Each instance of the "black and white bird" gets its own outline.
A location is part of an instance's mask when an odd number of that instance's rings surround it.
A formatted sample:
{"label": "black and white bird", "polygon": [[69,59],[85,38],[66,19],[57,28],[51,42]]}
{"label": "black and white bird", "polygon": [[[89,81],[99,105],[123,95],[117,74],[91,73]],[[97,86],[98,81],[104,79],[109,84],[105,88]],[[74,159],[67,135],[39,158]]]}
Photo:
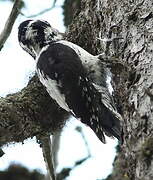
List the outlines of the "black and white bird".
{"label": "black and white bird", "polygon": [[109,92],[107,82],[106,84],[107,76],[106,69],[103,64],[101,60],[94,56],[89,53],[82,48],[77,45],[65,40],[62,40],[62,36],[56,29],[52,28],[48,22],[40,20],[28,20],[21,23],[19,27],[18,38],[20,46],[32,56],[36,61],[36,70],[39,78],[41,82],[46,88],[48,92],[52,99],[56,101],[60,107],[69,112],[91,128],[102,142],[105,143],[105,134],[110,137],[115,137],[121,141],[121,128],[120,121],[123,119],[117,111],[113,102],[111,94]]}

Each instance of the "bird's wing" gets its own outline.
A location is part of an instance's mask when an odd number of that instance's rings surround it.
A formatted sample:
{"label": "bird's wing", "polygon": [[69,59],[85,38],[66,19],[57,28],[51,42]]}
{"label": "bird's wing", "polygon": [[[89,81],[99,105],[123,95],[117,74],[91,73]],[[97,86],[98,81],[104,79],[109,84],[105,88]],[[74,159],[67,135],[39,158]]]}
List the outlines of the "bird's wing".
{"label": "bird's wing", "polygon": [[[108,107],[109,102],[104,104],[103,100],[104,96],[100,90],[93,83],[88,77],[87,68],[83,65],[81,60],[78,54],[70,47],[66,45],[58,43],[52,43],[49,47],[44,50],[40,55],[37,62],[37,68],[40,73],[39,77],[42,82],[46,87],[51,97],[56,100],[59,105],[66,110],[73,111],[76,117],[80,118],[82,122],[88,125],[96,134],[101,141],[105,143],[105,138],[103,132],[104,130],[106,133],[106,135],[117,137],[119,139],[118,133],[117,132],[119,126],[115,124],[119,124],[118,119],[114,118],[114,113],[112,113],[112,109]],[[117,127],[117,129],[115,132],[115,127]]]}
{"label": "bird's wing", "polygon": [[[121,141],[121,125],[122,119],[121,115],[117,112],[114,102],[107,88],[105,87],[100,86],[94,83],[93,84],[93,85],[95,88],[100,94],[101,99],[101,103],[100,103],[104,110],[104,114],[102,114],[102,119],[103,119],[102,123],[103,125],[103,129],[106,135],[111,137],[112,135]],[[106,118],[103,118],[104,117]]]}
{"label": "bird's wing", "polygon": [[[85,77],[85,70],[82,65],[81,61],[73,49],[69,48],[69,47],[59,43],[53,43],[41,53],[37,61],[37,71],[39,75],[40,81],[46,86],[47,90],[52,98],[56,100],[56,101],[59,105],[60,106],[67,111],[69,111],[73,110],[76,115],[79,116],[79,113],[82,106],[82,100],[77,97],[81,97],[80,91],[81,92],[79,84],[80,82],[81,77]],[[81,105],[79,109],[78,105]],[[76,107],[75,105],[76,103],[77,105]]]}

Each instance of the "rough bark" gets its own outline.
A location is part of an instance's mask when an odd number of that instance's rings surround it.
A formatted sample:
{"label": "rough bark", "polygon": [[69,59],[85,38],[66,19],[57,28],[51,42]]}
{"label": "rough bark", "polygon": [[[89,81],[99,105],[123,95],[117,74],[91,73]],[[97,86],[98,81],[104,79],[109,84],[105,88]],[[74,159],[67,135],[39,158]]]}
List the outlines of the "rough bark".
{"label": "rough bark", "polygon": [[[152,88],[153,84],[153,54],[153,0],[82,0],[80,12],[74,19],[68,30],[67,39],[77,44],[86,49],[89,53],[96,54],[105,52],[110,67],[111,67],[115,98],[118,106],[119,112],[123,114],[124,120],[123,124],[124,128],[124,143],[121,150],[116,158],[114,172],[108,177],[117,180],[152,180],[153,178],[153,120],[153,92]],[[50,127],[51,132],[54,132],[56,123],[54,122],[59,122],[60,126],[64,123],[68,116],[66,113],[59,109],[57,107],[51,100],[38,82],[32,80],[27,87],[20,92],[5,98],[1,98],[0,109],[1,128],[0,133],[1,141],[4,143],[12,141],[21,141],[38,133],[42,132],[42,124],[44,129]],[[104,39],[100,42],[97,38]],[[109,41],[104,42],[106,37]]]}
{"label": "rough bark", "polygon": [[[153,179],[153,137],[152,139],[153,131],[153,118],[152,107],[153,93],[152,89],[153,83],[153,38],[153,0],[136,0],[132,1],[120,0],[90,0],[86,1],[82,1],[81,12],[75,19],[69,29],[68,39],[80,45],[93,54],[104,51],[111,67],[115,96],[119,111],[124,117],[123,127],[124,131],[124,143],[120,152],[115,162],[115,168],[111,176],[113,180],[149,180]],[[98,37],[104,40],[106,37],[109,41],[105,43],[101,43],[96,39]]]}
{"label": "rough bark", "polygon": [[63,10],[64,20],[64,24],[67,28],[69,24],[70,25],[72,21],[74,16],[80,12],[81,0],[65,0],[63,6],[62,5]]}
{"label": "rough bark", "polygon": [[21,142],[26,139],[30,137],[48,132],[54,133],[55,132],[62,128],[69,116],[69,114],[57,106],[57,104],[51,99],[46,91],[39,81],[36,75],[29,82],[26,88],[25,88],[20,92],[13,94],[9,95],[5,98],[0,98],[0,144],[3,145],[9,142]]}

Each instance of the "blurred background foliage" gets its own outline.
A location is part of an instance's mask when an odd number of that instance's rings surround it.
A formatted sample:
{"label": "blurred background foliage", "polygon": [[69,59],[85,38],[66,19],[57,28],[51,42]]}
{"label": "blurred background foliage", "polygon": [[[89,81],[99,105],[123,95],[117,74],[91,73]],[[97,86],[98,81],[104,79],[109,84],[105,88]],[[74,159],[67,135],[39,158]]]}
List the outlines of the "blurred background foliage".
{"label": "blurred background foliage", "polygon": [[17,164],[11,164],[8,168],[3,171],[0,171],[0,180],[44,180],[45,178],[46,177],[37,170],[34,170],[30,171],[25,167],[21,165]]}
{"label": "blurred background foliage", "polygon": [[[78,14],[80,12],[81,4],[81,0],[65,0],[63,6],[62,6],[64,18],[64,24],[67,28],[69,24],[70,25],[73,19],[73,18],[76,13]],[[57,1],[58,0],[51,0],[51,5],[54,5],[55,7],[55,5]],[[0,2],[9,1],[13,2],[16,0],[0,0]],[[21,1],[23,2],[21,8],[25,7],[26,9],[25,1]]]}

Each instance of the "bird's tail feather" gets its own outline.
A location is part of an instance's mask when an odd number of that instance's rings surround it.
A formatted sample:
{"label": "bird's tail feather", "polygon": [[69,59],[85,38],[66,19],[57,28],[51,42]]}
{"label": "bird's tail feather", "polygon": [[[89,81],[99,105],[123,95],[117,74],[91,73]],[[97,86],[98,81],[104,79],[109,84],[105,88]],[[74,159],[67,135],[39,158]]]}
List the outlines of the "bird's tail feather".
{"label": "bird's tail feather", "polygon": [[[98,113],[99,120],[97,121],[97,125],[95,125],[93,126],[100,127],[100,131],[98,133],[96,133],[96,134],[101,141],[104,142],[105,142],[105,138],[104,134],[110,137],[115,137],[120,141],[122,141],[122,127],[121,129],[122,118],[120,114],[117,111],[115,107],[114,103],[110,94],[107,88],[99,86],[93,83],[93,85],[96,91],[98,91],[99,95],[99,99],[98,107],[100,110]],[[104,132],[102,136],[102,133],[101,131],[103,131]]]}

